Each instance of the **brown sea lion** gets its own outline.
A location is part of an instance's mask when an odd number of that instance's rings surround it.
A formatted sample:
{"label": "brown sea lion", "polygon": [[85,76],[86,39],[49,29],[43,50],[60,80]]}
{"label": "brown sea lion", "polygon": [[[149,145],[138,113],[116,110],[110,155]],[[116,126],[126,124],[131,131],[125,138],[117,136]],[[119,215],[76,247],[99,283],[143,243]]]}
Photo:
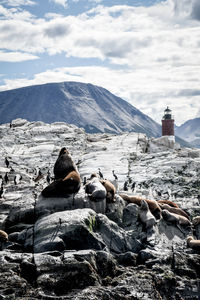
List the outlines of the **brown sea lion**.
{"label": "brown sea lion", "polygon": [[64,147],[60,150],[60,151],[59,155],[56,161],[54,166],[54,170],[55,180],[60,179],[62,179],[66,177],[69,173],[73,171],[77,171],[76,165],[74,163],[68,150]]}
{"label": "brown sea lion", "polygon": [[66,197],[67,195],[76,193],[79,191],[81,184],[81,179],[79,173],[75,171],[71,171],[64,179],[59,179],[53,182],[49,185],[42,191],[42,195],[45,197]]}
{"label": "brown sea lion", "polygon": [[156,220],[152,213],[151,213],[148,205],[146,201],[145,200],[141,200],[141,203],[139,211],[139,217],[143,224],[144,223],[146,225],[146,229],[153,227],[156,223]]}
{"label": "brown sea lion", "polygon": [[78,171],[73,171],[69,173],[62,181],[63,190],[71,194],[72,193],[77,193],[80,188],[81,184],[81,179],[79,174]]}
{"label": "brown sea lion", "polygon": [[159,200],[156,202],[163,204],[168,204],[169,206],[179,208],[179,206],[175,203],[169,200]]}
{"label": "brown sea lion", "polygon": [[192,221],[193,225],[196,226],[200,224],[200,216],[197,216],[193,218]]}
{"label": "brown sea lion", "polygon": [[115,197],[116,190],[115,186],[108,180],[104,179],[106,180],[100,180],[100,181],[105,188],[107,192],[106,198],[107,202],[115,202],[114,195]]}
{"label": "brown sea lion", "polygon": [[178,224],[184,226],[191,226],[191,222],[185,217],[181,215],[176,214],[168,211],[169,210],[164,209],[163,211],[162,209],[162,215],[165,221],[173,223],[177,225]]}
{"label": "brown sea lion", "polygon": [[169,211],[170,212],[186,217],[189,221],[190,219],[190,218],[188,214],[183,210],[179,208],[175,207],[173,207],[167,204],[163,204],[159,203],[160,206],[162,210],[165,209]]}
{"label": "brown sea lion", "polygon": [[8,235],[5,231],[1,230],[0,231],[0,241],[1,243],[9,241],[8,240]]}
{"label": "brown sea lion", "polygon": [[146,201],[152,214],[157,218],[155,219],[160,219],[161,217],[161,211],[162,211],[160,207],[157,202],[157,201],[154,200],[144,199],[140,197],[136,196],[129,196],[126,194],[120,194],[120,198],[121,197],[126,201],[129,203],[133,203],[139,205],[139,206],[141,205],[141,201],[144,200]]}
{"label": "brown sea lion", "polygon": [[187,239],[187,244],[190,248],[200,251],[200,240],[195,240],[192,236],[188,236]]}

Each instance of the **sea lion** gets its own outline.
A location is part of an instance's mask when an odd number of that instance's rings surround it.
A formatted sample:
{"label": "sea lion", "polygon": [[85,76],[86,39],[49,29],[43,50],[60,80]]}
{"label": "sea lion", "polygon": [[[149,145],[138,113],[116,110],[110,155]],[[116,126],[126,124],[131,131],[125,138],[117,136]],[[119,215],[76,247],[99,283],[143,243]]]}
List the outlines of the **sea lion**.
{"label": "sea lion", "polygon": [[42,195],[45,197],[65,197],[70,194],[74,194],[78,192],[80,188],[81,184],[81,179],[79,173],[75,171],[71,171],[64,179],[59,179],[53,182],[49,185],[42,191]]}
{"label": "sea lion", "polygon": [[160,207],[157,202],[157,201],[154,200],[144,199],[140,197],[136,196],[129,196],[126,194],[120,194],[121,199],[122,198],[129,203],[133,203],[139,205],[139,206],[141,205],[141,201],[144,200],[146,201],[152,214],[157,218],[155,219],[160,219],[161,217],[161,211],[162,211]]}
{"label": "sea lion", "polygon": [[192,221],[193,225],[196,226],[200,224],[200,216],[197,216],[193,218]]}
{"label": "sea lion", "polygon": [[77,171],[76,165],[74,163],[68,150],[64,147],[60,150],[60,151],[59,155],[56,161],[54,166],[54,170],[55,180],[60,179],[62,179],[66,177],[69,173],[73,171]]}
{"label": "sea lion", "polygon": [[190,219],[190,218],[188,214],[183,210],[179,208],[175,207],[173,207],[167,204],[163,204],[159,203],[160,206],[162,210],[166,209],[167,210],[170,212],[177,214],[181,216],[183,216],[187,218],[189,221]]}
{"label": "sea lion", "polygon": [[99,178],[96,177],[96,174],[92,174],[91,177],[91,179],[86,183],[85,187],[85,191],[89,196],[92,201],[99,201],[106,198],[106,193],[107,195],[106,189],[102,184],[99,179]]}
{"label": "sea lion", "polygon": [[175,213],[169,212],[169,211],[165,209],[163,210],[162,211],[162,215],[165,221],[166,220],[168,222],[175,223],[173,224],[179,225],[177,224],[184,226],[191,226],[191,222],[185,217],[181,215],[179,215]]}
{"label": "sea lion", "polygon": [[192,248],[192,249],[200,251],[200,240],[195,240],[192,236],[188,236],[187,239],[187,243],[188,247]]}
{"label": "sea lion", "polygon": [[115,186],[108,180],[104,179],[106,180],[100,180],[100,181],[105,188],[107,193],[106,198],[107,202],[115,202],[114,195],[115,197],[116,190]]}
{"label": "sea lion", "polygon": [[179,208],[179,206],[175,203],[169,200],[158,200],[157,202],[161,204],[168,204],[169,206]]}
{"label": "sea lion", "polygon": [[81,184],[81,179],[79,174],[78,171],[73,171],[69,173],[62,181],[63,190],[69,193],[77,193],[79,191]]}
{"label": "sea lion", "polygon": [[0,231],[0,241],[1,243],[9,241],[8,240],[8,235],[5,231],[1,230]]}
{"label": "sea lion", "polygon": [[156,220],[152,213],[150,211],[149,207],[147,203],[143,198],[141,201],[141,203],[139,211],[139,217],[143,224],[144,223],[146,225],[146,229],[153,227],[156,223]]}

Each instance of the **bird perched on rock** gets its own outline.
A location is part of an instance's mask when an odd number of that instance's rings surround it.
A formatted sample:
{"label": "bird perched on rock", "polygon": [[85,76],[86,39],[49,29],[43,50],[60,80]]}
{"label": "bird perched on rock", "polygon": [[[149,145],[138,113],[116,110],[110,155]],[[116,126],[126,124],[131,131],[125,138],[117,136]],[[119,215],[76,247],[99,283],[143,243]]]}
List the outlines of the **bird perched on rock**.
{"label": "bird perched on rock", "polygon": [[99,170],[98,173],[100,178],[103,179],[103,175],[100,169],[100,168],[97,169]]}
{"label": "bird perched on rock", "polygon": [[123,190],[126,191],[128,191],[128,181],[125,181],[124,184]]}
{"label": "bird perched on rock", "polygon": [[51,178],[49,170],[46,177],[46,179],[48,184],[50,184]]}
{"label": "bird perched on rock", "polygon": [[9,180],[7,172],[4,177],[4,180],[6,184],[7,184]]}
{"label": "bird perched on rock", "polygon": [[14,180],[14,184],[17,185],[17,176],[15,174]]}
{"label": "bird perched on rock", "polygon": [[83,180],[83,184],[84,186],[87,182],[87,178],[85,176]]}
{"label": "bird perched on rock", "polygon": [[5,162],[7,169],[9,166],[9,162],[6,156],[5,161]]}
{"label": "bird perched on rock", "polygon": [[116,181],[117,179],[118,181],[118,179],[117,175],[116,175],[114,170],[112,170],[113,175]]}
{"label": "bird perched on rock", "polygon": [[1,185],[0,193],[0,197],[1,199],[4,192],[3,185]]}

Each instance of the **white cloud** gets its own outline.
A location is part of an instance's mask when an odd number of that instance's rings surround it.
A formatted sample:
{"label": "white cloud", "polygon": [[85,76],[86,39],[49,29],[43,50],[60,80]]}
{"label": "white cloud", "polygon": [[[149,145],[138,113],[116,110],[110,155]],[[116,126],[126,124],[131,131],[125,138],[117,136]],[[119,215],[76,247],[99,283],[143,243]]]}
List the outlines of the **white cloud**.
{"label": "white cloud", "polygon": [[67,8],[68,4],[67,2],[69,1],[66,0],[49,0],[50,2],[54,2],[56,4],[61,5],[66,8]]}
{"label": "white cloud", "polygon": [[0,51],[0,63],[1,61],[8,62],[19,62],[23,61],[39,59],[39,57],[28,53],[16,52],[6,52]]}
{"label": "white cloud", "polygon": [[[104,87],[116,95],[126,100],[144,113],[150,116],[160,124],[165,107],[168,106],[172,109],[175,117],[176,124],[179,125],[188,119],[194,118],[199,110],[199,105],[200,95],[186,97],[183,88],[187,88],[189,85],[186,80],[182,81],[176,73],[171,81],[166,83],[165,78],[166,74],[163,75],[159,82],[157,79],[160,75],[155,71],[144,72],[143,70],[138,70],[135,72],[126,69],[122,70],[112,70],[107,67],[82,67],[60,68],[49,70],[35,75],[33,79],[31,80],[24,78],[13,80],[5,80],[5,85],[0,88],[2,90],[11,89],[26,86],[51,82],[74,81],[90,83]],[[192,79],[196,82],[195,86],[198,94],[199,88],[199,81],[197,76]],[[187,67],[184,71],[187,72]],[[195,77],[195,71],[193,75]]]}
{"label": "white cloud", "polygon": [[1,5],[0,6],[0,21],[2,25],[4,21],[5,22],[10,19],[15,20],[21,20],[28,21],[35,17],[28,11],[20,9],[21,8],[15,8],[17,7],[7,9]]}
{"label": "white cloud", "polygon": [[[185,91],[198,91],[199,86],[200,71],[198,67],[200,63],[200,54],[199,50],[200,40],[199,33],[198,10],[194,13],[194,8],[198,7],[198,0],[169,0],[153,6],[145,7],[115,6],[111,7],[98,6],[86,13],[76,16],[61,16],[57,15],[51,19],[20,19],[17,15],[20,11],[6,10],[1,5],[0,8],[5,16],[5,20],[0,20],[0,44],[2,49],[15,52],[23,51],[35,56],[46,52],[51,55],[59,53],[65,53],[66,57],[76,57],[78,65],[78,58],[95,58],[105,63],[105,67],[85,67],[49,70],[35,75],[31,82],[25,79],[15,80],[7,80],[0,90],[25,85],[44,83],[55,81],[74,80],[88,82],[103,86],[132,103],[136,107],[160,121],[164,106],[169,105],[173,110],[178,124],[189,118],[195,117],[199,110],[199,96]],[[67,1],[55,1],[63,6]]]}
{"label": "white cloud", "polygon": [[[88,2],[91,2],[92,4],[92,2],[97,4],[102,2],[104,0],[88,0]],[[73,0],[71,1],[77,3],[83,1],[81,0]]]}
{"label": "white cloud", "polygon": [[55,13],[47,13],[43,16],[45,16],[45,18],[50,19],[58,18],[62,18],[63,16],[63,15]]}
{"label": "white cloud", "polygon": [[25,5],[23,6],[27,5],[29,6],[30,5],[35,5],[36,3],[35,1],[27,0],[2,0],[1,2],[2,4],[6,3],[8,6],[20,6]]}

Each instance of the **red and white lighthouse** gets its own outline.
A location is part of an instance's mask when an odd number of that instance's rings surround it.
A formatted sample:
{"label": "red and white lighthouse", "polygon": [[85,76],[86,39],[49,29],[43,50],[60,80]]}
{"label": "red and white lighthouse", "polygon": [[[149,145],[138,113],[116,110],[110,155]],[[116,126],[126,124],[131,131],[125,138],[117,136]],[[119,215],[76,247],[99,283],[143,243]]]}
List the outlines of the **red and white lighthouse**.
{"label": "red and white lighthouse", "polygon": [[174,136],[174,120],[172,116],[171,110],[167,107],[164,111],[164,115],[162,119],[162,136]]}

